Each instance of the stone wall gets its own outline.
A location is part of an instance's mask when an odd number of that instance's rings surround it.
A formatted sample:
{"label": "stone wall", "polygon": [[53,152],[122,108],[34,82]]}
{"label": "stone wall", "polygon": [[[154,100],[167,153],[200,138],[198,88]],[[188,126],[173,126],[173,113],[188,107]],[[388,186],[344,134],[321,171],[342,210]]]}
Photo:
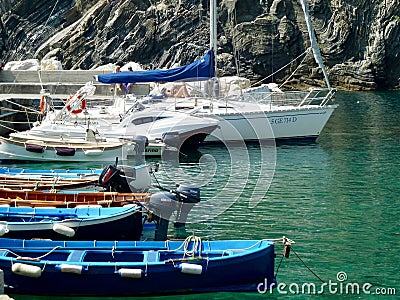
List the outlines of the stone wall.
{"label": "stone wall", "polygon": [[[0,47],[5,61],[33,58],[54,58],[62,62],[64,69],[79,69],[88,70],[109,63],[123,63],[134,60],[149,68],[171,67],[188,63],[201,56],[209,48],[209,0],[165,0],[161,1],[125,0],[76,1],[36,0],[34,9],[29,0],[3,0],[0,4]],[[218,75],[239,75],[249,77],[253,83],[264,78],[264,82],[285,80],[297,68],[296,73],[289,82],[291,86],[304,85],[323,85],[322,76],[310,54],[300,66],[302,54],[309,46],[307,31],[299,0],[218,0]],[[400,87],[400,6],[398,1],[382,0],[307,0],[321,51],[333,86],[349,89],[383,89]],[[269,76],[287,64],[288,68]],[[290,64],[296,57],[300,57]]]}

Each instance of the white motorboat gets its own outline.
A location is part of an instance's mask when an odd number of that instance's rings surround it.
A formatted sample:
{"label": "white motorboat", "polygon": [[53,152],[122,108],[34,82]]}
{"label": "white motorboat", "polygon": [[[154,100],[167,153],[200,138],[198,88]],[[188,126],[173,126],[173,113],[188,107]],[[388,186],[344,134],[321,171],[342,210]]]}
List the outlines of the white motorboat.
{"label": "white motorboat", "polygon": [[219,121],[211,118],[201,118],[184,113],[167,110],[145,109],[146,110],[130,111],[125,117],[118,126],[113,126],[111,132],[104,134],[110,137],[125,137],[129,138],[136,135],[142,136],[146,136],[150,142],[162,141],[168,145],[181,150],[186,149],[197,149],[207,136],[213,132],[219,125]]}
{"label": "white motorboat", "polygon": [[[32,138],[50,137],[54,139],[75,139],[84,137],[90,130],[93,134],[92,140],[103,138],[102,139],[113,138],[126,141],[136,141],[138,137],[145,137],[148,141],[145,151],[145,155],[150,156],[161,156],[167,145],[182,150],[183,148],[196,149],[206,137],[218,127],[219,121],[214,119],[210,119],[191,116],[186,113],[151,109],[143,110],[144,106],[136,102],[124,116],[121,122],[106,123],[102,122],[97,122],[93,114],[91,119],[77,121],[73,116],[81,114],[86,110],[74,113],[72,117],[64,107],[59,116],[51,120],[46,119],[41,123],[26,132]],[[14,133],[10,136],[17,137],[21,136],[21,133]]]}
{"label": "white motorboat", "polygon": [[[40,122],[35,122],[33,127],[29,130],[22,132],[15,132],[10,134],[10,139],[5,139],[3,149],[0,149],[5,155],[4,159],[17,159],[17,156],[22,155],[23,159],[43,159],[47,155],[49,149],[64,147],[74,148],[76,143],[84,145],[85,150],[79,159],[88,156],[100,156],[95,159],[86,159],[89,161],[100,159],[105,155],[104,151],[111,152],[111,148],[106,143],[111,140],[113,146],[118,145],[131,145],[143,142],[143,138],[137,135],[129,137],[113,135],[110,138],[111,126],[119,124],[122,118],[133,104],[137,102],[134,96],[121,97],[114,99],[113,104],[108,106],[88,106],[86,100],[87,96],[93,95],[95,88],[92,82],[88,82],[67,99],[62,107],[57,109],[54,105],[53,100],[46,91],[41,92],[42,95],[40,104],[40,108],[44,117]],[[161,156],[166,146],[161,140],[154,141],[146,142],[146,146],[142,153],[147,156]],[[21,145],[21,141],[24,145],[37,145],[36,149],[42,147],[45,154],[40,155],[36,154],[33,157],[24,151],[13,152],[12,149],[19,149]],[[128,158],[133,156],[130,149],[124,154],[118,156],[122,158]],[[60,153],[55,156],[50,154],[49,159],[59,160]],[[75,150],[74,155],[80,153]],[[27,148],[31,150],[32,146]]]}

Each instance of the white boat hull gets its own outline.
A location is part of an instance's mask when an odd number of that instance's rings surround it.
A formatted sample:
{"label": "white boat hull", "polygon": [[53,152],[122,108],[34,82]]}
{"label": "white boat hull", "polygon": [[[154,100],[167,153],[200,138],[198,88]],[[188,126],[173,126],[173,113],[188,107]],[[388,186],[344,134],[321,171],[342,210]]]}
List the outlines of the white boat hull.
{"label": "white boat hull", "polygon": [[145,147],[145,151],[144,155],[147,157],[161,157],[165,150],[166,146],[164,143],[160,142],[161,143],[154,142],[150,142],[146,148]]}
{"label": "white boat hull", "polygon": [[256,112],[251,113],[247,112],[233,112],[206,114],[200,114],[203,116],[220,120],[220,126],[211,134],[204,141],[209,142],[223,141],[221,142],[253,141],[269,139],[315,139],[319,136],[325,125],[328,121],[336,106],[332,105],[331,106],[308,108],[299,108],[291,110]]}
{"label": "white boat hull", "polygon": [[58,155],[55,146],[47,146],[43,143],[43,152],[39,153],[26,150],[26,142],[13,141],[5,138],[0,138],[0,160],[15,160],[38,161],[52,161],[75,162],[95,162],[110,163],[115,162],[116,157],[124,160],[135,156],[134,145],[126,144],[117,144],[113,146],[99,145],[99,147],[87,147],[75,145],[61,144],[56,147],[68,147],[76,150],[72,156]]}

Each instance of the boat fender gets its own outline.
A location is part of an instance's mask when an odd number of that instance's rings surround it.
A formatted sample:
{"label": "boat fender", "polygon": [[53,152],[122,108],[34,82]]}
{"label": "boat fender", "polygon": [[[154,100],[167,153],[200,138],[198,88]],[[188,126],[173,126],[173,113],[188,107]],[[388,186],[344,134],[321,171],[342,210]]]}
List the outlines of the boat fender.
{"label": "boat fender", "polygon": [[25,144],[25,149],[30,152],[39,153],[43,153],[44,151],[44,147],[40,145],[30,144]]}
{"label": "boat fender", "polygon": [[139,269],[134,269],[122,268],[118,270],[119,275],[124,278],[142,278],[144,274],[143,270]]}
{"label": "boat fender", "polygon": [[284,246],[284,256],[285,258],[289,258],[290,254],[290,252],[291,246],[287,244],[287,245]]}
{"label": "boat fender", "polygon": [[55,147],[55,151],[57,155],[62,156],[74,156],[76,151],[75,148],[63,147]]}
{"label": "boat fender", "polygon": [[83,266],[77,265],[63,264],[59,264],[61,265],[56,265],[56,269],[60,270],[61,272],[66,273],[82,274],[83,268]]}
{"label": "boat fender", "polygon": [[285,258],[289,258],[290,255],[291,245],[293,242],[293,241],[289,239],[284,236],[283,235],[283,240],[284,248],[283,255]]}
{"label": "boat fender", "polygon": [[186,263],[182,263],[177,266],[177,268],[183,273],[189,274],[200,275],[202,274],[202,266],[197,264]]}
{"label": "boat fender", "polygon": [[62,235],[64,235],[68,237],[72,237],[76,234],[75,233],[74,229],[71,228],[67,226],[58,223],[54,223],[56,224],[53,224],[53,228],[52,229],[56,232]]}
{"label": "boat fender", "polygon": [[37,266],[30,265],[21,263],[14,263],[12,266],[12,272],[16,274],[34,278],[38,278],[41,276],[42,272],[41,268]]}
{"label": "boat fender", "polygon": [[7,223],[3,224],[0,224],[0,236],[2,236],[7,233],[9,232],[9,230],[7,226]]}

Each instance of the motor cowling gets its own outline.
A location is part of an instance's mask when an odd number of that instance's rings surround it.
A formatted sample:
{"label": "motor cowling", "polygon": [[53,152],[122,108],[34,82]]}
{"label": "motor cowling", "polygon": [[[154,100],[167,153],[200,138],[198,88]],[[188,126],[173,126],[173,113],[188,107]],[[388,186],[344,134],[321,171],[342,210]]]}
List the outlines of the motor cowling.
{"label": "motor cowling", "polygon": [[136,165],[140,165],[145,163],[145,158],[144,160],[145,154],[145,150],[149,143],[148,139],[146,136],[140,135],[135,135],[137,136],[133,136],[132,138],[136,145],[136,154],[135,158],[136,162]]}
{"label": "motor cowling", "polygon": [[190,186],[186,185],[179,185],[176,190],[176,192],[179,197],[179,201],[185,203],[196,203],[200,202],[200,189],[197,187]]}
{"label": "motor cowling", "polygon": [[131,189],[126,179],[120,175],[123,175],[121,171],[116,167],[112,165],[107,166],[102,172],[99,177],[99,185],[113,192],[117,192],[124,193],[131,192]]}

